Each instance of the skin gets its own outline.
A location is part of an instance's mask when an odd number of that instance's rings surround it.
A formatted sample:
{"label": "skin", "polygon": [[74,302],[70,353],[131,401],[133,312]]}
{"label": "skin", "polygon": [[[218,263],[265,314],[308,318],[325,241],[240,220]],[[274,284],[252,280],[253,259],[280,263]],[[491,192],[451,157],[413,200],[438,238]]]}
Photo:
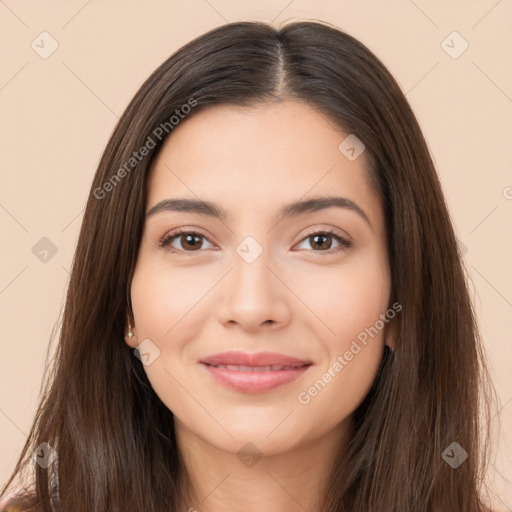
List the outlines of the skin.
{"label": "skin", "polygon": [[[174,414],[178,447],[197,487],[186,491],[189,496],[186,506],[201,511],[280,511],[318,510],[337,451],[346,444],[350,416],[370,390],[383,354],[384,344],[394,345],[389,323],[355,355],[307,405],[299,402],[297,396],[315,383],[360,334],[388,310],[391,286],[382,202],[369,177],[364,153],[352,162],[337,148],[347,135],[309,105],[300,102],[288,101],[245,107],[215,106],[189,117],[176,126],[153,164],[149,180],[147,212],[158,202],[169,197],[210,200],[230,212],[224,221],[195,213],[165,211],[147,218],[131,288],[133,337],[125,340],[133,348],[147,338],[159,348],[161,354],[144,368],[157,395]],[[201,357],[229,350],[248,352],[271,351],[313,361],[313,365],[298,379],[268,392],[247,394],[221,386],[198,361]],[[333,207],[276,222],[274,217],[283,204],[325,195],[347,196],[364,210],[372,226],[351,209]],[[198,238],[195,251],[182,235],[165,248],[158,242],[178,227],[198,231],[207,238]],[[235,250],[249,234],[261,245],[263,253],[249,265]],[[317,246],[310,235],[328,229],[352,241],[352,247],[336,252],[339,242],[329,237]],[[250,441],[263,457],[249,468],[236,454]]]}

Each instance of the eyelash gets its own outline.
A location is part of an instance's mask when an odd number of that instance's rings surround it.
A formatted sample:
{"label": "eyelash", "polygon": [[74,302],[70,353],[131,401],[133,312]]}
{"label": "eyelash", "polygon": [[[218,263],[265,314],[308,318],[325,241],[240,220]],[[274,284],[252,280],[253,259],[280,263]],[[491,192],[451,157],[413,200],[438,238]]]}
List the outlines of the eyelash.
{"label": "eyelash", "polygon": [[[339,246],[333,249],[325,250],[312,250],[312,252],[319,253],[325,253],[320,256],[332,254],[347,250],[352,247],[353,243],[337,234],[332,230],[320,230],[307,235],[299,242],[301,242],[316,235],[329,235],[339,242]],[[184,234],[191,235],[207,240],[210,243],[212,243],[206,236],[195,231],[190,231],[183,229],[179,229],[161,238],[159,245],[161,247],[167,247],[170,243]],[[187,253],[193,253],[198,251],[187,251],[171,248],[167,249],[172,253],[177,253],[182,252]]]}

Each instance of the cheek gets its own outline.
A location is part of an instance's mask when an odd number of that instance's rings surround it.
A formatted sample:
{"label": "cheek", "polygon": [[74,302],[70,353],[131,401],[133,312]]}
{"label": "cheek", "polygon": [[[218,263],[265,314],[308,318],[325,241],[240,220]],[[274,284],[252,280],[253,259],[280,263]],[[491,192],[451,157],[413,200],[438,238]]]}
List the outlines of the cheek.
{"label": "cheek", "polygon": [[312,427],[320,429],[332,426],[350,415],[361,403],[373,384],[383,355],[385,326],[388,323],[381,321],[381,315],[386,315],[389,300],[390,284],[389,274],[381,260],[368,258],[339,267],[338,272],[326,272],[325,279],[318,279],[318,274],[305,281],[302,293],[307,293],[308,305],[318,318],[318,333],[322,333],[321,339],[326,356],[318,370],[303,387],[296,398],[300,405],[314,421]]}
{"label": "cheek", "polygon": [[206,293],[211,286],[210,282],[215,283],[213,276],[206,276],[206,280],[199,277],[196,270],[191,267],[173,271],[169,266],[157,261],[150,262],[148,257],[147,263],[143,258],[139,263],[134,275],[131,288],[132,303],[138,332],[141,337],[155,338],[165,344],[166,340],[172,339],[175,332],[178,328],[181,337],[197,325],[197,316],[201,311],[201,303]]}
{"label": "cheek", "polygon": [[190,341],[201,338],[201,330],[211,315],[212,302],[208,292],[219,278],[210,272],[203,275],[194,266],[171,269],[166,261],[152,259],[143,253],[134,272],[131,288],[131,296],[138,342],[149,340],[156,346],[155,351],[158,355],[151,364],[144,366],[146,373],[156,392],[165,403],[170,406],[170,397],[178,397],[182,392],[177,382],[187,382],[187,368],[195,362],[190,352]]}
{"label": "cheek", "polygon": [[303,297],[314,322],[318,324],[318,328],[329,352],[345,350],[347,345],[362,332],[374,325],[380,314],[385,313],[388,306],[390,287],[390,278],[384,262],[377,254],[359,258],[352,258],[338,267],[319,267],[315,271],[305,274],[297,284],[297,296]]}
{"label": "cheek", "polygon": [[[198,328],[197,315],[200,310],[198,299],[205,294],[204,286],[199,286],[191,274],[185,271],[171,272],[157,262],[147,262],[142,257],[135,271],[131,288],[131,297],[138,341],[146,343],[150,339],[154,356],[149,364],[144,364],[144,369],[153,389],[165,405],[173,412],[187,407],[187,394],[183,392],[183,386],[189,387],[183,359],[186,341],[194,337]],[[191,322],[194,317],[197,322]]]}
{"label": "cheek", "polygon": [[[371,388],[377,374],[383,354],[383,346],[378,344],[364,346],[359,343],[359,349],[352,351],[339,352],[332,361],[311,378],[299,392],[296,397],[298,417],[308,417],[310,422],[308,426],[311,433],[328,431],[349,418],[364,400]],[[351,359],[347,359],[347,352],[351,354]]]}

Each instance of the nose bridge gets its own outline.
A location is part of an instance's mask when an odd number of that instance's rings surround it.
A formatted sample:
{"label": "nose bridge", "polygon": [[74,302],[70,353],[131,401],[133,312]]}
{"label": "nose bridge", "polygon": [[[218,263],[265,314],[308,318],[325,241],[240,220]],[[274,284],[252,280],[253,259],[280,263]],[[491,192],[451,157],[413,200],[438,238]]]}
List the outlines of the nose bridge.
{"label": "nose bridge", "polygon": [[[247,236],[236,247],[232,260],[232,269],[227,278],[223,314],[224,321],[234,321],[248,328],[255,328],[262,324],[271,320],[275,323],[282,323],[287,317],[288,307],[286,303],[286,288],[274,274],[277,264],[272,256],[273,252],[270,247],[266,247],[256,239],[256,236]],[[268,242],[268,236],[264,239]]]}
{"label": "nose bridge", "polygon": [[231,280],[234,287],[233,296],[238,295],[241,302],[249,300],[253,297],[254,299],[259,301],[268,300],[275,291],[275,277],[269,269],[272,265],[272,252],[270,248],[257,241],[255,237],[251,235],[245,238],[236,248],[236,252],[233,256],[233,268]]}

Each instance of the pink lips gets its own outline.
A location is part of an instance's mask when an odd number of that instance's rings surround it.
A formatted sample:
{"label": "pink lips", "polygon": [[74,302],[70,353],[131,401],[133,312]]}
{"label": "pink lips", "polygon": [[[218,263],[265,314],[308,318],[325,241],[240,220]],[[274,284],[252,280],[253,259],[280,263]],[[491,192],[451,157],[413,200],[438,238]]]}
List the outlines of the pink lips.
{"label": "pink lips", "polygon": [[312,363],[307,360],[303,360],[281,354],[269,352],[263,352],[252,354],[240,352],[225,352],[204,358],[199,361],[206,368],[216,381],[226,386],[242,392],[251,393],[265,392],[295,380],[303,374]]}

